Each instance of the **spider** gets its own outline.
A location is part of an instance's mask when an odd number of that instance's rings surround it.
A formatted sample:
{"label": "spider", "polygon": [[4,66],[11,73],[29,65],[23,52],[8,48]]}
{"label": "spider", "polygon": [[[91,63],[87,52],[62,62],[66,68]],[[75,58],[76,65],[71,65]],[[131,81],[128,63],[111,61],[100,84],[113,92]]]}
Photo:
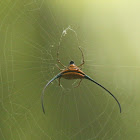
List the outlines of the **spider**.
{"label": "spider", "polygon": [[45,113],[45,111],[43,102],[44,96],[44,92],[48,85],[53,81],[58,78],[59,84],[60,87],[60,80],[61,78],[70,79],[80,79],[80,81],[76,87],[78,87],[80,84],[82,80],[83,79],[87,79],[91,81],[102,88],[112,96],[116,101],[119,107],[120,111],[121,114],[121,106],[119,102],[115,96],[107,89],[103,86],[91,78],[82,71],[80,67],[84,65],[85,61],[84,60],[84,55],[80,47],[78,48],[80,49],[82,56],[82,63],[78,66],[75,65],[74,61],[70,61],[70,62],[68,67],[63,65],[60,61],[59,58],[59,52],[57,52],[57,61],[63,68],[64,66],[64,69],[60,69],[56,63],[57,68],[61,71],[61,72],[51,79],[45,86],[42,92],[42,94],[41,99],[43,112]]}

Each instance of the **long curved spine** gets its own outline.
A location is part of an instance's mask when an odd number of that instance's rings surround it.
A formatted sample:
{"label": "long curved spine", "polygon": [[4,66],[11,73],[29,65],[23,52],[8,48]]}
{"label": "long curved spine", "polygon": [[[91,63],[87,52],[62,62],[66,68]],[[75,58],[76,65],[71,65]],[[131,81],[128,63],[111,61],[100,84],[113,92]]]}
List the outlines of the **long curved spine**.
{"label": "long curved spine", "polygon": [[41,98],[42,108],[45,115],[44,103],[43,101],[44,97],[44,94],[45,90],[50,83],[61,76],[61,73],[60,73],[57,75],[48,82],[43,89]]}
{"label": "long curved spine", "polygon": [[115,96],[108,90],[103,86],[88,76],[86,75],[85,74],[84,78],[89,80],[93,82],[102,88],[106,91],[115,99],[118,104],[120,111],[121,114],[121,106],[119,102]]}

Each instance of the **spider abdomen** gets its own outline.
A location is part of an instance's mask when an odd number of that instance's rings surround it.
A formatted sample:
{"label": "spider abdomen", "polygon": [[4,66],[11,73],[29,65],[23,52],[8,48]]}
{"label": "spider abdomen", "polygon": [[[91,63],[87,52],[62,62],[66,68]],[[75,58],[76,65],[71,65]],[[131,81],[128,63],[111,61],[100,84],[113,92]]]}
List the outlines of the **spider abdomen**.
{"label": "spider abdomen", "polygon": [[66,79],[80,79],[84,78],[84,74],[85,75],[81,70],[77,70],[71,69],[73,70],[67,70],[63,72],[61,77],[65,78]]}
{"label": "spider abdomen", "polygon": [[70,72],[62,74],[62,77],[66,79],[80,79],[84,78],[84,75],[80,73],[74,72]]}

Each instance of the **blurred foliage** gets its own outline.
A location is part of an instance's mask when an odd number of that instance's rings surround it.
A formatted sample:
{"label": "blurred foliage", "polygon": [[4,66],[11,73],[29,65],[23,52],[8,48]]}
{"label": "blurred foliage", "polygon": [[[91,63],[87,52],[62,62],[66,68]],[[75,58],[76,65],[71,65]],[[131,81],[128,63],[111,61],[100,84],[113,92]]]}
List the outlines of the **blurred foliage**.
{"label": "blurred foliage", "polygon": [[[112,140],[138,140],[140,137],[140,119],[139,101],[140,97],[139,93],[140,89],[139,85],[140,81],[140,47],[140,43],[139,39],[140,35],[140,2],[136,0],[131,1],[121,0],[116,1],[108,0],[103,1],[91,0],[78,1],[68,0],[66,1],[62,0],[58,1],[46,0],[26,0],[22,1],[16,0],[12,1],[11,0],[0,1],[0,92],[0,108],[1,112],[0,119],[0,139],[3,140],[55,140]],[[46,114],[43,114],[40,101],[42,90],[46,83],[59,72],[55,66],[56,62],[56,55],[57,49],[62,33],[68,26],[71,26],[77,34],[78,39],[85,56],[85,64],[82,70],[88,75],[103,85],[113,93],[118,99],[122,106],[122,113],[120,114],[116,102],[104,91],[89,81],[83,80],[79,88],[72,88],[76,81],[60,80],[63,87],[59,87],[57,81],[53,82],[45,92],[44,100],[45,104]],[[60,59],[67,66],[72,59],[77,64],[81,63],[81,54],[78,48],[77,38],[73,32],[68,31],[66,35],[62,37],[60,48]]]}

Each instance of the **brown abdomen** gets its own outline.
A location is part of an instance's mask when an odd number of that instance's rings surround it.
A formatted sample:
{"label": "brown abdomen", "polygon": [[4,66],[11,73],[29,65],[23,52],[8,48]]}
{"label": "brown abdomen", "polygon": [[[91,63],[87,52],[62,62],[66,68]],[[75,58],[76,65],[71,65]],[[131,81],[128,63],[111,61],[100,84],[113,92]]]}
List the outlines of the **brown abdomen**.
{"label": "brown abdomen", "polygon": [[84,75],[80,73],[74,72],[68,72],[63,74],[62,73],[62,77],[66,79],[80,79],[84,78]]}

